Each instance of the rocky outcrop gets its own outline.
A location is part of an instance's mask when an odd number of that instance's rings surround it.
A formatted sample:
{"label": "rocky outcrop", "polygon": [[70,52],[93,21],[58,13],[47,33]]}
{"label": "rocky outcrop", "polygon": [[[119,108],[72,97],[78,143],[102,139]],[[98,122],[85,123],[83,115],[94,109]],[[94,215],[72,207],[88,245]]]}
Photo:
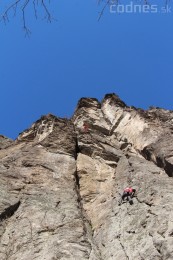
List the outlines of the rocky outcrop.
{"label": "rocky outcrop", "polygon": [[0,135],[0,150],[3,149],[7,148],[9,146],[13,143],[13,140],[6,137],[2,135]]}
{"label": "rocky outcrop", "polygon": [[[124,260],[128,259],[143,260],[162,260],[173,259],[173,158],[172,140],[173,128],[173,112],[153,107],[146,111],[127,106],[116,94],[107,94],[101,103],[95,98],[81,98],[72,119],[64,119],[51,115],[43,116],[28,129],[21,133],[15,141],[0,138],[0,172],[1,176],[0,189],[1,196],[0,203],[0,259],[19,260],[34,259],[43,260],[63,259],[80,260],[84,259],[97,260]],[[126,186],[132,186],[138,191],[133,200],[133,205],[126,203],[119,205],[120,194]]]}

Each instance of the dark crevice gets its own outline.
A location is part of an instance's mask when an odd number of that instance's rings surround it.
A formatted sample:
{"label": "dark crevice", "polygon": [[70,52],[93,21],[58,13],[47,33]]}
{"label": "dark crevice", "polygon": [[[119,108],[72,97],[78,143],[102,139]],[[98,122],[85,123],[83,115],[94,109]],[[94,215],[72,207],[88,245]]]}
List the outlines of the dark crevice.
{"label": "dark crevice", "polygon": [[78,143],[77,137],[76,135],[76,139],[75,150],[75,160],[77,160],[77,157],[80,152],[80,149]]}
{"label": "dark crevice", "polygon": [[155,154],[152,148],[150,147],[145,147],[141,152],[141,154],[146,160],[151,161],[160,168],[164,169],[166,173],[169,177],[173,177],[173,165],[167,161],[165,157],[162,154],[162,156]]}
{"label": "dark crevice", "polygon": [[37,165],[33,165],[33,163],[26,161],[22,161],[22,165],[25,167],[33,167]]}
{"label": "dark crevice", "polygon": [[77,173],[76,171],[74,175],[76,183],[76,184],[78,188],[79,190],[80,188],[80,179],[78,174]]}
{"label": "dark crevice", "polygon": [[61,202],[62,201],[57,201],[56,204],[56,206],[54,207],[58,207]]}
{"label": "dark crevice", "polygon": [[3,211],[0,215],[0,221],[4,221],[4,220],[9,218],[14,215],[14,214],[18,209],[20,205],[20,201],[19,201],[13,205],[10,206]]}
{"label": "dark crevice", "polygon": [[126,143],[121,144],[120,148],[121,150],[125,150],[128,146],[129,145],[133,146],[131,144],[127,142],[128,143],[124,142]]}
{"label": "dark crevice", "polygon": [[159,254],[161,254],[161,253],[160,249],[159,249],[155,247]]}
{"label": "dark crevice", "polygon": [[173,237],[173,231],[171,231],[168,235],[169,237]]}
{"label": "dark crevice", "polygon": [[[74,174],[75,180],[77,187],[78,191],[80,188],[80,180],[79,176],[77,172],[77,169],[76,172]],[[77,136],[76,137],[76,141],[75,150],[76,148],[75,153],[75,160],[77,160],[77,157],[80,152],[80,148],[79,148]]]}
{"label": "dark crevice", "polygon": [[115,125],[114,124],[110,131],[109,135],[111,136],[112,135],[114,131],[118,126],[122,120],[124,116],[124,112],[116,122]]}
{"label": "dark crevice", "polygon": [[52,173],[53,171],[54,170],[49,167],[45,165],[41,164],[40,166],[47,170],[51,171]]}
{"label": "dark crevice", "polygon": [[104,112],[102,108],[101,107],[101,111],[104,119],[107,124],[111,127],[112,127],[112,123],[111,122],[107,117]]}
{"label": "dark crevice", "polygon": [[150,208],[148,211],[148,213],[156,217],[158,217],[158,215],[152,212]]}
{"label": "dark crevice", "polygon": [[164,169],[167,174],[169,177],[173,177],[173,165],[166,160],[165,161],[165,165]]}

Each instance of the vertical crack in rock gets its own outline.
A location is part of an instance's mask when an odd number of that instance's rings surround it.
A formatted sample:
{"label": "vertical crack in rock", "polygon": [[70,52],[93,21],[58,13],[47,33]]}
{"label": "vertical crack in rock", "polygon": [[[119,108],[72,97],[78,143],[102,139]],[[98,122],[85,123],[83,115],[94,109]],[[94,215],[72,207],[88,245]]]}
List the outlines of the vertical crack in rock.
{"label": "vertical crack in rock", "polygon": [[[85,233],[85,234],[87,237],[91,247],[90,255],[91,255],[93,249],[95,251],[99,258],[96,259],[103,260],[99,249],[94,240],[93,235],[91,220],[89,220],[87,215],[83,207],[82,200],[80,193],[80,184],[79,177],[76,170],[75,176],[76,186],[76,191],[78,199],[79,208],[80,208],[83,220],[84,227]],[[88,259],[90,259],[90,256],[89,257]]]}
{"label": "vertical crack in rock", "polygon": [[74,174],[77,187],[77,189],[78,199],[79,197],[81,201],[80,192],[80,184],[79,177],[77,173],[77,172],[76,170],[75,174]]}
{"label": "vertical crack in rock", "polygon": [[[78,174],[77,169],[74,175],[75,179],[75,187],[78,200],[78,204],[81,211],[85,233],[86,236],[90,244],[91,249],[90,254],[88,259],[90,259],[90,258],[92,251],[93,250],[94,250],[97,257],[96,259],[103,260],[101,256],[101,253],[96,243],[95,242],[93,235],[91,220],[90,221],[87,215],[83,206],[82,200],[80,192],[80,178]],[[78,141],[77,139],[76,146],[76,163],[77,161],[78,154],[79,150],[78,145]]]}

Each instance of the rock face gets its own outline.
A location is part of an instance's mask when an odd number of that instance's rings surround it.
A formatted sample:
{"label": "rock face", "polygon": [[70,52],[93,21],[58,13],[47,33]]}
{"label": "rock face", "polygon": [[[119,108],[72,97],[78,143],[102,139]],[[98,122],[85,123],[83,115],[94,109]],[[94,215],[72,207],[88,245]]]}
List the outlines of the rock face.
{"label": "rock face", "polygon": [[2,135],[0,135],[0,150],[6,148],[12,144],[10,143],[14,142],[10,139]]}
{"label": "rock face", "polygon": [[[89,98],[82,98],[79,103],[72,119],[64,119],[51,115],[43,116],[28,129],[19,135],[17,139],[13,141],[2,136],[0,138],[0,172],[1,176],[0,189],[0,260],[52,260],[61,259],[82,260],[86,259],[93,260],[164,260],[173,259],[173,147],[173,112],[158,108],[151,108],[146,111],[128,106],[114,94],[107,94],[101,103],[97,99]],[[119,200],[123,190],[126,186],[131,186],[138,190],[131,206],[128,202],[119,205]]]}

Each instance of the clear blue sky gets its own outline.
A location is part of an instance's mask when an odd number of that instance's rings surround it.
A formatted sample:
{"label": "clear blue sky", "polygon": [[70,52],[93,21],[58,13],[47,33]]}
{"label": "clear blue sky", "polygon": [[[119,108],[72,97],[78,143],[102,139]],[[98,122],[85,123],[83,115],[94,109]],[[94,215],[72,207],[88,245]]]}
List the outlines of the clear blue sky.
{"label": "clear blue sky", "polygon": [[28,21],[32,34],[30,38],[25,38],[21,26],[21,17],[12,18],[6,26],[0,24],[1,41],[0,54],[0,81],[1,91],[0,114],[1,120],[0,133],[15,139],[19,133],[28,127],[43,114],[52,113],[61,117],[70,117],[73,113],[78,100],[82,97],[95,97],[101,100],[106,93],[116,92],[127,104],[147,109],[151,105],[173,109],[173,9],[171,14],[110,14],[108,9],[105,13],[100,22],[97,21],[99,9],[95,0],[84,0],[56,1],[52,0],[51,10],[58,21],[51,24],[46,23],[41,19],[37,21],[31,17],[31,10],[28,14]]}

